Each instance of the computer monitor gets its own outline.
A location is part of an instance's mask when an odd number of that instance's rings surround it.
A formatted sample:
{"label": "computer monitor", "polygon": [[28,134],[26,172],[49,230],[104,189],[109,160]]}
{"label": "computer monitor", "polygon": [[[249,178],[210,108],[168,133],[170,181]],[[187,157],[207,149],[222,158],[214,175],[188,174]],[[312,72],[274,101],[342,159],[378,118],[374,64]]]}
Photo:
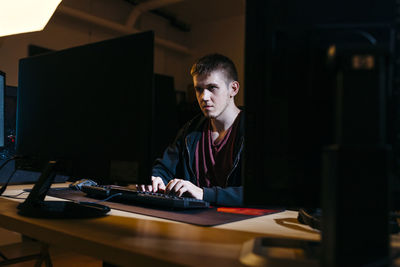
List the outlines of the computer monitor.
{"label": "computer monitor", "polygon": [[153,157],[154,87],[153,61],[154,39],[154,32],[144,32],[36,56],[20,59],[19,72],[17,122],[16,151],[18,155],[40,160],[57,160],[61,172],[72,177],[92,179],[100,183],[145,183],[149,182]]}
{"label": "computer monitor", "polygon": [[270,207],[322,209],[322,229],[323,266],[355,266],[388,259],[388,239],[388,184],[394,138],[396,128],[393,120],[400,112],[392,113],[398,103],[397,66],[398,43],[395,22],[395,1],[378,2],[370,0],[367,6],[364,1],[336,1],[326,6],[319,1],[246,1],[246,56],[245,78],[246,134],[244,154],[244,202],[248,205],[261,205]]}
{"label": "computer monitor", "polygon": [[16,152],[19,158],[28,158],[28,163],[34,168],[41,166],[42,174],[24,203],[19,206],[20,214],[35,217],[73,217],[100,216],[109,211],[107,207],[88,203],[82,204],[44,201],[45,196],[56,174],[62,174],[80,178],[88,178],[104,184],[121,182],[128,183],[149,183],[154,154],[153,144],[154,102],[154,77],[153,68],[154,32],[144,32],[63,50],[25,58],[20,60],[18,90]]}
{"label": "computer monitor", "polygon": [[5,120],[4,107],[4,103],[6,84],[6,75],[4,72],[0,71],[0,148],[4,148],[5,144]]}

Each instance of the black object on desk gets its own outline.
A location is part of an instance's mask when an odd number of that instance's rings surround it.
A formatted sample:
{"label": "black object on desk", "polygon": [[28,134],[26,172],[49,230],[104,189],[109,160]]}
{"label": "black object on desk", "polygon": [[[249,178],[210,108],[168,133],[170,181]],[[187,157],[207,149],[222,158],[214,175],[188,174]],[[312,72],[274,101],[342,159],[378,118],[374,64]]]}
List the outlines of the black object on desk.
{"label": "black object on desk", "polygon": [[[252,209],[245,209],[247,212],[240,208],[238,209],[234,207],[214,207],[199,209],[173,209],[157,207],[137,203],[137,204],[130,203],[113,198],[106,200],[106,205],[113,209],[133,213],[160,218],[201,226],[214,226],[234,222],[260,216],[281,212],[283,210],[264,210],[256,212]],[[85,193],[79,190],[74,190],[70,188],[51,188],[47,195],[67,200],[92,202],[96,200],[87,196]]]}
{"label": "black object on desk", "polygon": [[23,216],[41,218],[85,218],[100,217],[106,215],[110,210],[109,206],[101,205],[96,203],[84,202],[49,201],[45,201],[44,199],[54,179],[55,175],[54,169],[56,165],[56,161],[49,161],[47,165],[26,200],[22,203],[18,205],[18,213]]}

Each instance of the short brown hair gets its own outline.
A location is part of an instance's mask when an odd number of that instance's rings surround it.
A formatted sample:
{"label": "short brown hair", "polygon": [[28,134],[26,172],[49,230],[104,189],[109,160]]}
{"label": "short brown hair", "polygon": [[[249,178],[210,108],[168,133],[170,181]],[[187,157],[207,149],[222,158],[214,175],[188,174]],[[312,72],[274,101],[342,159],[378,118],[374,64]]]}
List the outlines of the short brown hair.
{"label": "short brown hair", "polygon": [[226,73],[226,77],[229,82],[238,80],[238,76],[236,68],[232,60],[225,56],[220,54],[214,53],[216,54],[210,54],[203,57],[197,60],[193,65],[190,72],[192,76],[201,75],[207,75],[217,70],[221,70]]}

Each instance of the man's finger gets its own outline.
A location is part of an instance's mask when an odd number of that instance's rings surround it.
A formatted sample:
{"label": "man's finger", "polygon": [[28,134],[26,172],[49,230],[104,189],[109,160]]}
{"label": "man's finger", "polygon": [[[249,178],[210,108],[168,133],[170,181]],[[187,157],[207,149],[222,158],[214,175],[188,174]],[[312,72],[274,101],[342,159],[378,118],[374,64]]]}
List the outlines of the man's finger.
{"label": "man's finger", "polygon": [[154,189],[150,191],[154,192],[157,192],[158,188],[158,182],[155,180],[154,179],[152,189]]}
{"label": "man's finger", "polygon": [[153,192],[161,192],[162,190],[162,193],[165,189],[165,186],[163,182],[162,181],[158,181],[153,184],[154,189],[153,187]]}
{"label": "man's finger", "polygon": [[166,189],[166,193],[168,193],[168,194],[172,192],[170,191],[174,192],[173,190],[175,186],[178,181],[178,179],[174,179],[172,180],[167,184]]}
{"label": "man's finger", "polygon": [[178,191],[176,195],[180,197],[185,193],[189,191],[188,190],[187,187],[183,186],[178,190]]}
{"label": "man's finger", "polygon": [[159,185],[158,190],[165,190],[166,187],[162,181]]}
{"label": "man's finger", "polygon": [[183,194],[179,192],[186,192],[188,189],[185,182],[181,180],[179,181],[175,184],[175,185],[173,189],[173,193],[178,196],[180,196]]}

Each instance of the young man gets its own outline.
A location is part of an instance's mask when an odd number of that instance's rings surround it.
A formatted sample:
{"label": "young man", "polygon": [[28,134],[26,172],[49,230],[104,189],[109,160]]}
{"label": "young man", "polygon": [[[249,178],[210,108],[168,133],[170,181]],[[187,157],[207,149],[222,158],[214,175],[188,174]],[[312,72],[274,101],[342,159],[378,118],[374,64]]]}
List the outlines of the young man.
{"label": "young man", "polygon": [[215,205],[226,205],[237,206],[242,204],[241,165],[241,153],[243,148],[244,134],[244,124],[241,111],[235,104],[234,99],[238,92],[240,87],[235,66],[229,58],[219,54],[211,54],[200,59],[192,66],[191,73],[197,100],[203,114],[197,116],[183,126],[175,140],[165,151],[163,157],[155,162],[152,173],[152,185],[142,186],[142,190],[147,190],[155,192],[159,191],[180,196],[187,196],[205,200]]}

